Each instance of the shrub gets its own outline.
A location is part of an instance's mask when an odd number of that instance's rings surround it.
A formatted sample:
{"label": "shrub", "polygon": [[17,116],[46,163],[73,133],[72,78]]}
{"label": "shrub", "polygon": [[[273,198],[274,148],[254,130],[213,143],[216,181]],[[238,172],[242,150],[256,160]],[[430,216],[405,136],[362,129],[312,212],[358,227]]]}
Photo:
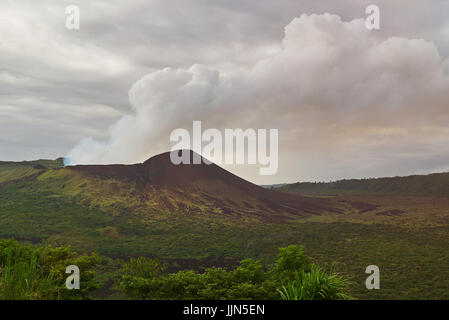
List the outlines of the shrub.
{"label": "shrub", "polygon": [[279,248],[279,255],[274,267],[274,272],[283,279],[294,279],[297,272],[300,270],[310,271],[311,265],[310,258],[305,255],[304,247],[302,246],[291,245],[284,248]]}
{"label": "shrub", "polygon": [[[42,247],[36,247],[20,244],[14,240],[0,240],[0,299],[13,299],[17,300],[34,299],[88,299],[91,292],[99,287],[95,280],[95,274],[92,270],[95,265],[99,262],[99,258],[95,255],[89,256],[85,255],[79,256],[69,248],[64,247],[52,248],[50,246]],[[64,273],[68,265],[76,265],[80,268],[81,274],[81,279],[80,290],[68,290],[65,286],[65,281],[68,275]]]}
{"label": "shrub", "polygon": [[[266,271],[259,261],[248,259],[242,260],[239,266],[233,270],[228,271],[222,268],[208,268],[202,273],[191,271],[180,271],[176,273],[164,274],[159,262],[146,258],[132,259],[122,267],[123,276],[120,285],[123,292],[132,299],[160,299],[164,300],[177,299],[199,300],[204,299],[214,300],[263,299],[341,299],[346,298],[344,291],[345,283],[344,279],[334,274],[327,274],[317,267],[310,264],[309,258],[304,254],[304,247],[290,246],[285,248],[280,248],[279,256],[273,268]],[[282,283],[289,283],[283,287]]]}
{"label": "shrub", "polygon": [[295,279],[288,282],[287,286],[283,286],[281,290],[279,290],[282,300],[336,300],[349,299],[349,296],[345,292],[346,286],[347,284],[345,279],[334,273],[327,274],[320,268],[318,266],[312,265],[309,272],[302,270],[295,273]]}

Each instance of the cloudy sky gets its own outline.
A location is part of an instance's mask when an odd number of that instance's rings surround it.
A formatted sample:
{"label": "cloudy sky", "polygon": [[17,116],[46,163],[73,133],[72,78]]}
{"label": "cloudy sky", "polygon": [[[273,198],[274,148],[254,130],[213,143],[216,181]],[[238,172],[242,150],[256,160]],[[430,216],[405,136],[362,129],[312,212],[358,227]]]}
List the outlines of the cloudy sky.
{"label": "cloudy sky", "polygon": [[[170,148],[169,135],[174,128],[192,129],[192,120],[201,120],[204,128],[279,128],[279,170],[275,176],[258,176],[258,166],[227,166],[231,171],[257,183],[272,183],[302,181],[325,181],[346,178],[374,177],[448,171],[449,164],[449,0],[414,0],[377,1],[351,0],[334,1],[318,0],[177,0],[84,1],[28,0],[0,0],[0,160],[24,160],[69,156],[74,163],[136,163]],[[370,3],[380,6],[381,29],[369,31],[365,26],[365,9]],[[72,4],[78,5],[81,15],[81,30],[67,30],[65,7]]]}

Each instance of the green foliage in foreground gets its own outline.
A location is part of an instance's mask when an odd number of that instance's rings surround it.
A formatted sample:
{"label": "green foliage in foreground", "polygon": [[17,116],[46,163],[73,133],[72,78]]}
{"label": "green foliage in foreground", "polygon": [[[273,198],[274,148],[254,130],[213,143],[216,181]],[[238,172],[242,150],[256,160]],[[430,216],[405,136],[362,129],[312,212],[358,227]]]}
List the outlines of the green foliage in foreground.
{"label": "green foliage in foreground", "polygon": [[[312,264],[304,252],[304,248],[292,245],[285,248],[280,248],[278,258],[268,270],[258,261],[251,259],[242,260],[239,266],[232,270],[215,267],[206,269],[203,273],[187,270],[182,270],[176,273],[165,273],[167,266],[159,261],[144,257],[134,258],[123,264],[120,271],[122,275],[119,284],[123,297],[135,299],[191,299],[195,300],[208,299],[216,300],[231,299],[348,299],[346,292],[346,280],[333,273],[328,274]],[[99,261],[99,256],[78,256],[67,247],[34,246],[22,244],[14,240],[0,240],[0,300],[17,300],[30,299],[34,300],[75,299],[89,299],[93,290],[99,289],[93,269]],[[73,264],[77,265],[81,272],[81,290],[69,290],[65,288],[66,267]]]}
{"label": "green foliage in foreground", "polygon": [[272,268],[265,270],[260,262],[249,259],[243,260],[237,268],[229,271],[223,268],[208,268],[202,273],[191,271],[180,271],[176,273],[163,274],[164,266],[155,260],[144,258],[133,259],[124,264],[122,280],[120,286],[126,295],[134,299],[160,299],[164,300],[179,299],[200,300],[205,299],[218,300],[223,299],[227,300],[248,299],[295,299],[303,300],[318,299],[348,299],[349,297],[345,292],[346,283],[344,279],[335,274],[327,274],[317,267],[310,264],[309,259],[305,256],[303,248],[292,245],[285,248],[280,248],[279,256]]}
{"label": "green foliage in foreground", "polygon": [[306,270],[297,271],[294,279],[289,281],[287,285],[282,287],[279,291],[283,300],[318,300],[322,299],[329,300],[342,300],[351,298],[345,292],[344,288],[346,287],[347,281],[342,277],[333,273],[327,274],[319,266],[312,265],[309,272],[304,271]]}
{"label": "green foliage in foreground", "polygon": [[[34,300],[47,299],[85,299],[89,298],[89,293],[98,287],[94,280],[95,273],[91,269],[98,263],[99,259],[96,255],[89,256],[85,255],[77,257],[76,253],[65,247],[53,248],[49,246],[43,247],[36,247],[20,244],[14,240],[0,240],[0,300],[23,300],[30,299]],[[65,281],[68,276],[65,272],[67,265],[77,265],[82,273],[80,290],[68,290],[65,286]]]}

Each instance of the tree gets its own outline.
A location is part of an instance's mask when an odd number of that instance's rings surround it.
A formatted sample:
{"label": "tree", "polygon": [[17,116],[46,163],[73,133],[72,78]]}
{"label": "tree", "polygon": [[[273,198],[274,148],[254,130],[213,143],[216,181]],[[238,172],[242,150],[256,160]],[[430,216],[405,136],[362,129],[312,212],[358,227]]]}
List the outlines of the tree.
{"label": "tree", "polygon": [[275,266],[273,271],[282,279],[294,279],[297,271],[303,270],[307,272],[310,271],[311,265],[310,258],[305,255],[304,248],[303,246],[290,245],[284,248],[279,248],[279,255],[276,261]]}

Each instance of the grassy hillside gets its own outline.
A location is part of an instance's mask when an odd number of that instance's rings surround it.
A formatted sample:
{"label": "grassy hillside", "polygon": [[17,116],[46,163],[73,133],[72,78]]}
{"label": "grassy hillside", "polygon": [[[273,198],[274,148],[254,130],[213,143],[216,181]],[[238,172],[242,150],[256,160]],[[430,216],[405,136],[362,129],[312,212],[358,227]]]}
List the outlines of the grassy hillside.
{"label": "grassy hillside", "polygon": [[[449,257],[449,184],[449,173],[438,173],[438,174],[372,179],[348,180],[326,183],[294,183],[278,188],[279,192],[297,193],[310,196],[325,197],[351,205],[343,215],[323,215],[307,220],[318,223],[314,226],[321,229],[335,243],[329,247],[329,242],[319,248],[314,248],[317,242],[303,240],[306,245],[313,247],[317,258],[323,262],[332,256],[335,262],[351,274],[356,274],[356,270],[362,266],[361,259],[366,264],[370,261],[380,267],[384,284],[378,292],[372,293],[374,297],[391,299],[404,298],[421,299],[425,298],[438,299],[448,299],[449,276],[444,266]],[[361,297],[367,297],[367,292],[360,291]],[[359,281],[363,280],[362,275],[358,273]],[[321,255],[327,250],[325,256]]]}
{"label": "grassy hillside", "polygon": [[12,162],[5,162],[0,161],[0,186],[8,182],[19,182],[33,179],[43,172],[48,169],[60,168],[63,167],[63,158],[59,158],[55,160],[38,160],[34,161]]}
{"label": "grassy hillside", "polygon": [[313,194],[382,194],[428,196],[440,196],[449,197],[449,173],[438,173],[427,175],[416,175],[404,177],[361,179],[340,180],[340,181],[325,183],[302,183],[300,182],[283,186],[278,189],[279,191],[300,193]]}
{"label": "grassy hillside", "polygon": [[[62,162],[58,160],[54,162],[0,163],[0,238],[13,237],[24,242],[69,246],[79,253],[96,253],[114,260],[140,256],[156,257],[168,262],[172,269],[216,265],[227,265],[243,258],[259,258],[266,266],[275,261],[277,248],[292,244],[305,245],[310,257],[318,264],[342,273],[352,281],[350,294],[357,298],[423,298],[428,299],[449,298],[449,270],[446,265],[449,258],[449,199],[439,196],[445,192],[436,190],[438,196],[399,195],[386,192],[395,189],[387,186],[375,192],[363,188],[360,192],[353,186],[350,193],[334,196],[316,196],[315,201],[281,193],[272,199],[271,189],[259,193],[259,188],[230,176],[221,180],[213,175],[194,172],[183,180],[178,172],[168,171],[165,176],[161,167],[153,166],[153,172],[145,176],[140,170],[131,175],[121,166],[62,168]],[[381,290],[369,291],[365,289],[365,267],[371,264],[377,264],[381,270]],[[104,279],[117,272],[117,263],[110,260],[99,267]],[[422,177],[426,181],[436,177],[436,184],[442,185],[444,174]],[[275,201],[286,201],[284,206],[278,207]],[[143,167],[132,167],[138,171]]]}
{"label": "grassy hillside", "polygon": [[0,172],[6,171],[7,170],[16,169],[26,167],[34,167],[38,169],[43,169],[60,168],[64,166],[63,163],[63,158],[59,158],[55,160],[53,160],[43,159],[31,161],[11,162],[13,161],[0,161]]}

